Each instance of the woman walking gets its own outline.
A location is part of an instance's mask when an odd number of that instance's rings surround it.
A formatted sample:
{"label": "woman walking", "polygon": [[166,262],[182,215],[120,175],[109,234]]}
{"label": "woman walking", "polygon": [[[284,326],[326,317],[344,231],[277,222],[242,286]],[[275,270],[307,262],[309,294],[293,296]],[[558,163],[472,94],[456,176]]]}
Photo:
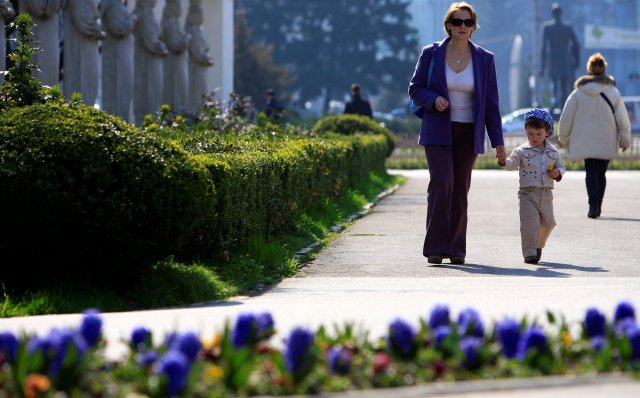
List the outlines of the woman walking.
{"label": "woman walking", "polygon": [[444,18],[443,24],[448,37],[443,40],[424,47],[409,86],[409,95],[415,103],[422,107],[422,123],[418,145],[424,146],[429,167],[428,206],[423,254],[431,264],[441,264],[443,258],[450,258],[451,264],[464,264],[466,255],[467,198],[470,187],[472,169],[478,154],[484,153],[485,131],[487,131],[492,147],[496,149],[496,155],[501,162],[506,158],[504,147],[494,58],[493,54],[471,42],[471,36],[478,26],[476,13],[471,5],[465,1],[451,4]]}
{"label": "woman walking", "polygon": [[606,75],[607,62],[599,52],[591,56],[587,63],[587,75],[582,76],[576,80],[573,91],[567,99],[559,121],[559,138],[561,146],[568,147],[568,158],[573,161],[585,160],[586,184],[589,205],[588,218],[600,217],[606,185],[606,173],[610,160],[617,155],[619,146],[624,152],[631,144],[630,122],[626,108],[612,76]]}

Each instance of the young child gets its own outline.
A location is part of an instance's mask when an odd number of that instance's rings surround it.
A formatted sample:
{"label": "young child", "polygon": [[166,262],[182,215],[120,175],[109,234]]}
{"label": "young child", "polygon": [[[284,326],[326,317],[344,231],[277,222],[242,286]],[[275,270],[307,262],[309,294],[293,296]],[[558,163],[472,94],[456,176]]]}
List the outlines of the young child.
{"label": "young child", "polygon": [[522,251],[525,263],[536,264],[540,261],[542,251],[549,236],[556,224],[553,211],[552,192],[554,181],[560,181],[565,170],[562,157],[555,147],[545,139],[553,134],[553,121],[551,115],[546,111],[539,109],[533,109],[525,114],[525,130],[528,141],[517,147],[507,159],[498,163],[506,170],[514,170],[519,169],[519,189],[518,193],[520,212],[520,224]]}

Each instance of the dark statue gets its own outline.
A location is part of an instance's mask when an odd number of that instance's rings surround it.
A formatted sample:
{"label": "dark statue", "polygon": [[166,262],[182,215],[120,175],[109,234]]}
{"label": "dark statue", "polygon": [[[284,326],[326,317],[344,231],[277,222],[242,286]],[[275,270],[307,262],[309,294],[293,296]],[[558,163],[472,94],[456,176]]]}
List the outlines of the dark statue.
{"label": "dark statue", "polygon": [[552,14],[555,20],[544,23],[543,28],[543,33],[540,74],[543,75],[546,69],[553,84],[553,108],[562,108],[567,97],[571,90],[572,84],[575,77],[575,72],[578,67],[580,50],[579,43],[573,28],[562,21],[562,9],[558,3],[552,4]]}

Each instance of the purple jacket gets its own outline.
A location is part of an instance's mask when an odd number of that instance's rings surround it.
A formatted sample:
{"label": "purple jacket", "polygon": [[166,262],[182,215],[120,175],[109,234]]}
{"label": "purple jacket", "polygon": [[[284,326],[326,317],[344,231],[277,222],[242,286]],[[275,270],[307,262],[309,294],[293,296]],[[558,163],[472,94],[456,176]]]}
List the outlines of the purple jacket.
{"label": "purple jacket", "polygon": [[[450,108],[440,113],[434,106],[437,97],[442,96],[449,101],[449,95],[446,80],[445,67],[446,45],[451,38],[447,38],[442,41],[424,47],[409,86],[409,94],[411,98],[425,109],[418,144],[423,146],[428,145],[451,145],[451,131]],[[499,107],[499,98],[494,58],[492,53],[470,42],[473,63],[474,85],[474,107],[473,111],[474,127],[474,152],[479,153],[484,153],[484,145],[485,131],[487,131],[492,147],[504,145],[501,118]],[[430,87],[428,89],[428,70],[432,56],[434,60]]]}

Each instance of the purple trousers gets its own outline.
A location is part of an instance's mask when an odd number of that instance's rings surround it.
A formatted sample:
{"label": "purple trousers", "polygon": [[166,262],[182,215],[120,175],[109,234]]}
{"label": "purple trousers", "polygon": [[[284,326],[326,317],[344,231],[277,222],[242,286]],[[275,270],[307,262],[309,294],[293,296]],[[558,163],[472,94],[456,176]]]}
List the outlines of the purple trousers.
{"label": "purple trousers", "polygon": [[423,249],[423,255],[438,254],[445,256],[466,256],[467,209],[468,205],[467,198],[470,187],[472,170],[477,156],[473,148],[473,124],[452,122],[452,145],[425,145],[425,151],[428,163],[430,179],[428,187],[428,205],[426,225],[426,233]]}

